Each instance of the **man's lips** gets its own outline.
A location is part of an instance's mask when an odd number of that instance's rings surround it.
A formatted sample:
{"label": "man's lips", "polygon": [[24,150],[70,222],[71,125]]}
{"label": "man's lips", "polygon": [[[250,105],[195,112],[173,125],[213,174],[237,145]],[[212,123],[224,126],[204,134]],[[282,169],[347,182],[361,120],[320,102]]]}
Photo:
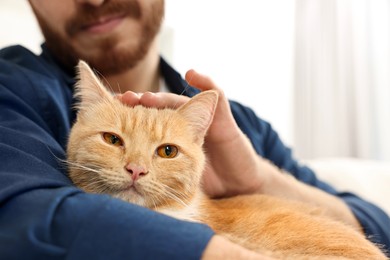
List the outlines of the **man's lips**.
{"label": "man's lips", "polygon": [[125,17],[125,15],[117,15],[115,16],[103,17],[101,18],[97,21],[84,26],[81,28],[86,32],[98,34],[99,33],[105,33],[110,31],[113,29],[122,22]]}

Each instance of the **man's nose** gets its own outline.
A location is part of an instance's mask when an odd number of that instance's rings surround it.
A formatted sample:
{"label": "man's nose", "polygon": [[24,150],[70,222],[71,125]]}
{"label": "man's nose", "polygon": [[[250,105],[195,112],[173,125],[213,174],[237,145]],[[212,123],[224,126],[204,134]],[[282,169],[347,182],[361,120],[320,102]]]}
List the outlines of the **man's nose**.
{"label": "man's nose", "polygon": [[75,0],[77,3],[82,4],[87,4],[95,6],[99,6],[103,4],[106,0]]}

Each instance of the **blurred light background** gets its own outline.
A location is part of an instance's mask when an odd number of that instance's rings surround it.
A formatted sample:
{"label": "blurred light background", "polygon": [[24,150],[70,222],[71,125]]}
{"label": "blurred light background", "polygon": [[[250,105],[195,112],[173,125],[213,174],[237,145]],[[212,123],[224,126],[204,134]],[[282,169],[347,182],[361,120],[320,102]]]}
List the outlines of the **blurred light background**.
{"label": "blurred light background", "polygon": [[[259,116],[269,121],[285,143],[291,147],[298,158],[307,159],[330,157],[349,157],[390,161],[390,0],[235,0],[166,0],[166,16],[161,37],[162,53],[183,76],[190,67],[208,75],[224,90],[229,98],[239,101],[253,108]],[[42,37],[26,0],[2,0],[0,4],[0,47],[19,43],[38,53]]]}

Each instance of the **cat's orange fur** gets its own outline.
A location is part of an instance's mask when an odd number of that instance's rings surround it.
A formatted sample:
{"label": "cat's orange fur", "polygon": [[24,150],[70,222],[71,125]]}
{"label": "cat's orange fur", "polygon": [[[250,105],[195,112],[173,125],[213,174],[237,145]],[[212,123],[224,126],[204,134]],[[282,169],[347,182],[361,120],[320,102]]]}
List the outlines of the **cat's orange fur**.
{"label": "cat's orange fur", "polygon": [[[202,148],[203,140],[213,116],[218,97],[215,91],[208,91],[198,94],[186,104],[176,110],[168,109],[161,110],[139,106],[131,108],[123,104],[110,94],[85,63],[81,62],[79,66],[79,80],[76,90],[77,95],[80,99],[78,117],[69,137],[68,154],[70,177],[76,185],[88,192],[97,193],[106,193],[123,200],[141,205],[181,219],[206,223],[216,232],[245,247],[260,252],[269,252],[280,259],[317,259],[343,257],[350,259],[386,259],[383,253],[360,233],[343,224],[325,217],[319,209],[297,202],[261,195],[245,195],[216,200],[208,198],[201,190],[201,178],[206,156]],[[174,158],[162,158],[155,150],[165,144],[177,147],[179,152]],[[134,181],[127,165],[135,165],[144,170]],[[115,146],[111,139],[105,140],[104,133],[114,134],[121,139]]]}

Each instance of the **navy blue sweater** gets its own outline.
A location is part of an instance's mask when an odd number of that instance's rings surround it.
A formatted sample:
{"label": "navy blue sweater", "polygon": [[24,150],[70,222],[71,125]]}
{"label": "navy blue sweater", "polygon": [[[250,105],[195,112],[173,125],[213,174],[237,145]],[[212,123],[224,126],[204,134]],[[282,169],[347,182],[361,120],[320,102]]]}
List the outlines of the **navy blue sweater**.
{"label": "navy blue sweater", "polygon": [[[103,195],[86,194],[73,186],[66,173],[66,169],[61,162],[65,157],[65,147],[69,130],[75,118],[75,112],[72,108],[73,98],[74,73],[67,71],[59,66],[43,45],[43,52],[39,57],[19,45],[0,50],[0,248],[0,259],[116,259],[199,259],[214,232],[207,226],[177,220],[138,206]],[[338,192],[328,185],[318,180],[309,168],[299,165],[268,123],[258,118],[251,109],[231,101],[232,110],[237,123],[250,139],[258,153],[304,182],[322,189],[343,199],[350,207],[361,223],[367,235],[374,241],[390,247],[390,219],[382,210],[350,193]],[[170,90],[175,93],[183,93],[192,97],[197,91],[192,88],[185,88],[185,81],[161,58],[161,71]]]}

